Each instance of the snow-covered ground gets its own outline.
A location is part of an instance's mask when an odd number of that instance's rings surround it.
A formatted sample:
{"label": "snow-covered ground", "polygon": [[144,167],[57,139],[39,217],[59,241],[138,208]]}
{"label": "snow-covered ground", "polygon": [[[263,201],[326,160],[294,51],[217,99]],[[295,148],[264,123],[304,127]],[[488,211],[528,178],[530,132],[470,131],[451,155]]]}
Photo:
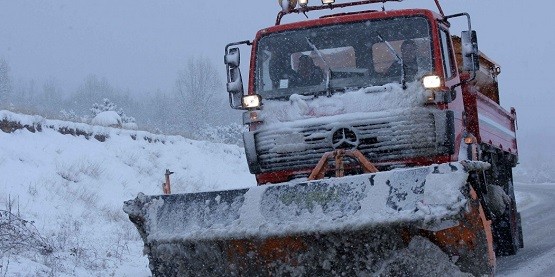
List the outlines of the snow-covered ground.
{"label": "snow-covered ground", "polygon": [[[0,111],[0,122],[4,118],[20,121],[22,125],[42,126],[42,131],[33,133],[26,129],[17,130],[11,133],[0,132],[0,209],[34,222],[36,232],[53,251],[47,255],[42,255],[35,249],[0,252],[0,276],[149,276],[148,260],[142,256],[142,243],[136,230],[122,210],[123,201],[134,198],[139,191],[148,194],[161,194],[165,169],[171,169],[172,192],[187,192],[245,187],[255,185],[254,177],[249,173],[242,149],[237,146],[189,140],[178,136],[161,136],[139,131],[134,131],[49,120],[34,116],[26,116]],[[83,130],[93,135],[88,140],[83,136],[62,135],[58,131],[43,126],[64,127]],[[97,134],[108,136],[104,143],[92,137]],[[144,137],[158,142],[149,143]]]}
{"label": "snow-covered ground", "polygon": [[[42,130],[34,133],[24,128],[8,133],[0,131],[0,226],[6,219],[8,210],[17,220],[22,219],[33,223],[18,222],[20,228],[10,233],[0,229],[0,235],[19,236],[16,245],[0,253],[0,276],[149,276],[148,261],[142,254],[142,241],[122,210],[123,201],[134,198],[139,191],[148,194],[161,194],[165,169],[176,172],[171,176],[173,193],[237,188],[256,185],[254,178],[248,171],[243,150],[237,146],[189,140],[178,136],[155,135],[150,133],[43,119],[37,116],[29,116],[0,111],[0,127],[3,118],[36,128],[40,125]],[[551,239],[555,221],[554,210],[555,184],[538,184],[516,183],[517,196],[523,219],[525,246],[516,256],[498,258],[498,276],[555,276],[555,241]],[[63,135],[57,131],[64,128],[67,132],[79,129],[88,136]],[[104,142],[94,139],[95,134],[99,138],[106,138]]]}

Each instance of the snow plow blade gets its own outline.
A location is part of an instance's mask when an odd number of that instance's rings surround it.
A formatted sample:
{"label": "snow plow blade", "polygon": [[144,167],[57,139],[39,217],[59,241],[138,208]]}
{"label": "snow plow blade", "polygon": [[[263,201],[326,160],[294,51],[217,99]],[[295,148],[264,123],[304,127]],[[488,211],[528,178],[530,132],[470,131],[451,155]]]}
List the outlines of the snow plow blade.
{"label": "snow plow blade", "polygon": [[[140,195],[135,199],[124,202],[124,210],[137,228],[145,244],[144,250],[149,259],[151,270],[154,276],[216,276],[325,275],[380,275],[417,273],[423,265],[414,259],[418,257],[431,259],[429,255],[419,253],[408,259],[399,257],[398,252],[409,247],[417,239],[425,238],[432,246],[414,246],[415,252],[436,247],[451,257],[456,256],[463,271],[475,274],[490,273],[492,269],[491,240],[481,206],[467,180],[473,171],[485,169],[488,163],[472,162],[459,162],[439,165],[312,181],[262,186],[236,190],[153,196]],[[421,274],[431,273],[429,268],[421,268]]]}

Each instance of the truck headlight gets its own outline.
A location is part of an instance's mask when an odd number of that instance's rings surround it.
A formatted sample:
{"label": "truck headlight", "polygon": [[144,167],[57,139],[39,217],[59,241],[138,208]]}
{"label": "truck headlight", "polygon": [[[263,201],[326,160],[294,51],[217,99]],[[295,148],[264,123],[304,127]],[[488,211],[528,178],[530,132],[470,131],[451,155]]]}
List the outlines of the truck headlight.
{"label": "truck headlight", "polygon": [[439,76],[435,75],[429,75],[424,77],[423,76],[422,82],[423,86],[427,89],[436,89],[440,87],[441,87],[441,79]]}
{"label": "truck headlight", "polygon": [[252,109],[260,107],[261,101],[261,96],[257,94],[253,95],[247,95],[242,97],[242,101],[243,107],[244,108]]}

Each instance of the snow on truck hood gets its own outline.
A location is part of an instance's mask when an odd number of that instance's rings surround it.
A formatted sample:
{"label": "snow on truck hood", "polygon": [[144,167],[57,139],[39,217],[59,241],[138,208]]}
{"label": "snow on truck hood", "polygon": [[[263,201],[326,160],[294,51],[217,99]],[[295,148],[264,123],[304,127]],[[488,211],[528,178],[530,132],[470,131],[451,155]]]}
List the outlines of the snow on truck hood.
{"label": "snow on truck hood", "polygon": [[336,93],[329,97],[322,96],[317,97],[294,94],[289,97],[289,101],[269,100],[265,100],[260,117],[266,124],[290,122],[303,119],[315,118],[345,114],[349,113],[374,112],[399,109],[422,107],[426,100],[424,88],[420,84],[420,82],[416,81],[408,84],[407,89],[403,90],[402,86],[399,84],[392,83],[377,87],[368,87],[356,90],[348,91],[341,93]]}

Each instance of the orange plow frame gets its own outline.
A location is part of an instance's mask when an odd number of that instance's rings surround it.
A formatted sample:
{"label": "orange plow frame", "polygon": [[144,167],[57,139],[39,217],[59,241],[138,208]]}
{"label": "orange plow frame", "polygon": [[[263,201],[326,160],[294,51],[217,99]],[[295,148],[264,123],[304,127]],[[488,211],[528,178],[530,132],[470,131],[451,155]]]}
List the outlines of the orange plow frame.
{"label": "orange plow frame", "polygon": [[354,158],[359,162],[361,166],[365,173],[375,173],[379,170],[358,150],[354,150],[338,149],[337,150],[326,152],[319,161],[316,166],[312,171],[307,180],[313,180],[322,179],[328,169],[328,161],[330,157],[333,157],[335,161],[335,177],[344,177],[344,165],[343,158],[346,156]]}

